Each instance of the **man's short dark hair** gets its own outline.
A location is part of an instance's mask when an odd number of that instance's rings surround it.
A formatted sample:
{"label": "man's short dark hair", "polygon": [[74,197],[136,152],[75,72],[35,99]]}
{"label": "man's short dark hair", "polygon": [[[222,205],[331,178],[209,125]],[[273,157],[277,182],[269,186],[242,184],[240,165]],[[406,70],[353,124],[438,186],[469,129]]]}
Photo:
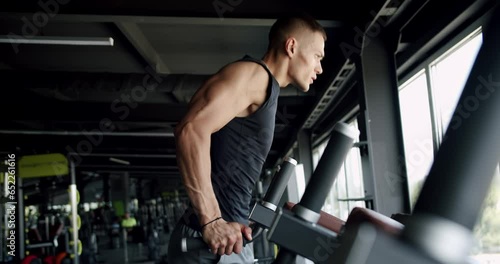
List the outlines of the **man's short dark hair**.
{"label": "man's short dark hair", "polygon": [[312,32],[318,32],[322,34],[325,41],[327,40],[326,32],[320,23],[311,16],[305,13],[298,13],[296,14],[292,14],[279,18],[273,25],[269,33],[268,38],[269,44],[268,49],[279,49],[280,45],[285,41],[287,37],[291,32],[297,28],[304,28],[309,30]]}

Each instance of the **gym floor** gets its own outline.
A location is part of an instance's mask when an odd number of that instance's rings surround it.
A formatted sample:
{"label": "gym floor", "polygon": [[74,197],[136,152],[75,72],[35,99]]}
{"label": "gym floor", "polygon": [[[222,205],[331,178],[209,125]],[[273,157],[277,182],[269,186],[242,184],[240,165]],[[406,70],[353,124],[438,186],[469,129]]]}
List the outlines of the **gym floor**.
{"label": "gym floor", "polygon": [[[113,249],[110,245],[110,238],[105,235],[98,235],[98,254],[96,255],[97,263],[115,264],[132,263],[150,264],[161,263],[167,263],[165,262],[157,262],[148,259],[148,249],[147,244],[141,244],[128,242],[127,245],[128,258],[128,262],[126,261],[123,240],[120,244],[120,248]],[[161,241],[160,248],[160,259],[162,259],[166,256],[167,252],[169,235],[165,234],[160,240]]]}

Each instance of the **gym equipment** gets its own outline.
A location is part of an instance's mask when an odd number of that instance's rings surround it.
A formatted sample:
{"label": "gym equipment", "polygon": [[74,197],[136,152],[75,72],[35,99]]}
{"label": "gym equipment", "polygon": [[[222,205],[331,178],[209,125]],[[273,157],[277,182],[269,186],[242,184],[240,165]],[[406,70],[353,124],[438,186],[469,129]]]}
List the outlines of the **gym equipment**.
{"label": "gym equipment", "polygon": [[269,228],[271,225],[277,208],[281,198],[285,190],[289,180],[297,164],[297,161],[289,157],[284,159],[278,175],[273,178],[267,192],[262,201],[255,204],[249,218],[251,222],[252,221],[259,224],[257,228],[260,228],[254,232],[260,233],[263,228]]}
{"label": "gym equipment", "polygon": [[21,262],[21,264],[43,264],[42,260],[35,255],[27,255]]}
{"label": "gym equipment", "polygon": [[58,264],[69,263],[67,264],[71,263],[71,260],[68,255],[67,252],[61,252],[55,256],[54,260],[54,264]]}
{"label": "gym equipment", "polygon": [[[263,200],[259,203],[255,204],[250,216],[249,219],[255,223],[252,227],[252,235],[253,241],[262,234],[263,229],[268,228],[272,222],[272,218],[274,217],[274,213],[295,167],[297,163],[294,159],[289,157],[284,159],[281,168],[273,179]],[[187,252],[193,250],[199,250],[201,249],[208,250],[208,245],[204,242],[202,238],[183,238],[181,247],[183,252]],[[246,241],[245,238],[243,244],[245,245],[252,241]]]}
{"label": "gym equipment", "polygon": [[[272,181],[262,201],[255,203],[254,207],[250,215],[249,219],[255,223],[252,227],[252,237],[254,241],[263,243],[265,247],[269,248],[269,244],[267,238],[267,232],[272,223],[272,219],[274,219],[278,205],[287,186],[290,178],[294,171],[297,164],[296,160],[289,158],[285,158],[279,172],[280,175],[273,177]],[[267,253],[266,256],[258,259],[259,263],[271,261],[274,259],[274,254],[270,257]],[[255,250],[255,244],[254,246],[254,252]]]}
{"label": "gym equipment", "polygon": [[[19,162],[19,175],[16,186],[17,200],[17,207],[24,208],[23,178],[45,177],[69,175],[71,179],[71,183],[69,187],[69,194],[72,217],[71,226],[72,237],[73,241],[78,240],[77,204],[79,203],[79,194],[76,187],[76,183],[75,166],[74,162],[68,160],[63,154],[57,153],[52,154],[32,155],[22,156]],[[16,232],[18,241],[23,241],[17,245],[18,258],[24,261],[28,259],[26,256],[27,248],[35,248],[52,247],[56,246],[53,241],[36,239],[43,242],[36,244],[25,244],[26,238],[24,221],[20,221],[16,226]],[[78,243],[72,243],[73,249],[71,250],[74,264],[79,264],[78,251]],[[25,219],[24,210],[17,210],[16,219]],[[33,254],[28,257],[34,262],[33,257],[37,258],[41,263],[41,259]]]}
{"label": "gym equipment", "polygon": [[[274,242],[282,247],[279,252],[275,263],[290,263],[295,259],[297,252],[302,255],[306,255],[310,259],[314,259],[315,249],[320,241],[330,241],[332,237],[336,237],[336,233],[316,225],[321,216],[321,208],[338,173],[359,132],[354,130],[346,124],[339,122],[333,128],[329,142],[320,161],[307,186],[300,203],[293,207],[293,212],[286,213],[280,208],[276,214],[277,205],[286,186],[296,161],[285,163],[294,165],[284,166],[283,172],[289,176],[284,177],[275,177],[262,202],[255,205],[249,219],[257,224],[253,229],[254,237],[260,235],[263,229],[270,228],[268,235],[269,241]],[[202,247],[208,248],[201,238],[183,239],[183,252]],[[296,234],[300,234],[300,238],[290,239],[291,229]],[[303,231],[308,231],[305,236]]]}
{"label": "gym equipment", "polygon": [[148,225],[147,245],[148,251],[148,259],[151,260],[158,261],[160,258],[160,240],[159,236],[158,231],[154,222],[155,221],[151,221]]}
{"label": "gym equipment", "polygon": [[120,242],[121,228],[118,217],[114,217],[111,224],[109,232],[110,242],[110,248],[115,249],[121,248],[120,247]]}
{"label": "gym equipment", "polygon": [[[292,211],[279,209],[275,217],[269,230],[268,237],[269,241],[276,243],[282,247],[279,252],[275,263],[291,263],[298,254],[317,262],[317,253],[318,243],[326,243],[329,245],[331,240],[337,236],[337,234],[316,224],[321,216],[321,208],[341,168],[346,157],[353,145],[355,139],[359,132],[354,130],[346,124],[339,122],[333,127],[329,141],[321,158],[313,174],[299,203],[293,207]],[[295,238],[293,234],[299,234]],[[289,231],[294,229],[294,233]]]}
{"label": "gym equipment", "polygon": [[56,254],[61,251],[65,252],[69,250],[68,244],[69,238],[69,232],[64,221],[65,217],[61,216],[60,212],[54,211],[43,210],[43,213],[38,217],[32,217],[28,224],[30,227],[27,237],[28,238],[25,244],[25,248],[29,253],[32,263],[42,259],[44,264],[55,264]]}
{"label": "gym equipment", "polygon": [[[455,110],[452,123],[448,128],[412,214],[405,222],[405,228],[400,235],[395,236],[381,230],[370,223],[364,222],[346,232],[344,241],[330,263],[367,263],[404,263],[408,264],[419,263],[429,264],[446,263],[466,263],[472,244],[472,235],[474,226],[491,183],[500,158],[500,95],[498,91],[500,78],[500,38],[500,8],[497,3],[484,27],[483,42]],[[463,115],[463,111],[470,109],[470,104],[475,102],[477,107]]]}

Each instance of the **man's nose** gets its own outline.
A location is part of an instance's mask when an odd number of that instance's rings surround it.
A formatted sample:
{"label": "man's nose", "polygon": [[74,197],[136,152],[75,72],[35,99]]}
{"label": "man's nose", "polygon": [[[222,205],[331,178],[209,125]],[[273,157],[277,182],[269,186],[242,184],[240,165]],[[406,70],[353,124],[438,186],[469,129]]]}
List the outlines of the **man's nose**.
{"label": "man's nose", "polygon": [[316,70],[317,75],[318,74],[321,74],[323,71],[321,64],[322,63],[319,63],[315,70]]}

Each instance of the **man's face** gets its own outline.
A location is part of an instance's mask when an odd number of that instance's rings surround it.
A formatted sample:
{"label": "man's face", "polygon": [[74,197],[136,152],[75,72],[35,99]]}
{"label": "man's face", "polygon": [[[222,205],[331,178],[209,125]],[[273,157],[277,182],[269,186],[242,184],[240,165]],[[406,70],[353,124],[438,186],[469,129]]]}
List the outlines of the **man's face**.
{"label": "man's face", "polygon": [[325,42],[321,33],[317,32],[306,32],[297,38],[298,45],[297,46],[297,51],[290,66],[290,74],[293,84],[306,93],[310,86],[322,71],[321,61],[324,56],[324,50]]}

